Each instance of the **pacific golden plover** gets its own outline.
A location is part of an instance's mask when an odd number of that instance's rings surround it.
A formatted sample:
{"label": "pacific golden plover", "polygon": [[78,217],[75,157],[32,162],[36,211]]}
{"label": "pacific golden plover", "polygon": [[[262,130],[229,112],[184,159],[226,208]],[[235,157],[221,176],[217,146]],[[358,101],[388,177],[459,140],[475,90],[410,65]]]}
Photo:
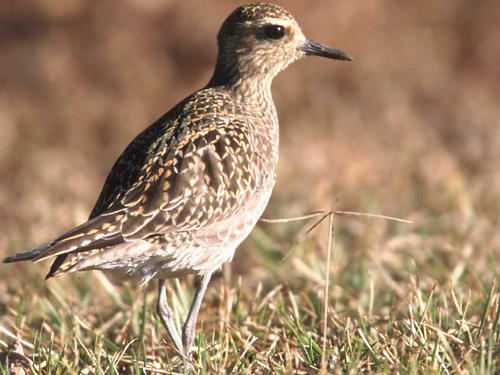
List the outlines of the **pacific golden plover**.
{"label": "pacific golden plover", "polygon": [[[157,312],[179,352],[189,359],[198,311],[211,276],[223,263],[231,260],[237,247],[253,228],[268,203],[275,181],[278,156],[278,120],[270,89],[273,78],[293,61],[312,55],[341,60],[353,60],[345,52],[327,47],[306,38],[292,16],[278,5],[260,3],[240,6],[225,20],[218,34],[218,56],[213,76],[206,86],[183,100],[134,139],[113,166],[88,221],[58,238],[43,245],[6,258],[4,262],[31,260],[36,262],[56,257],[46,278],[65,273],[89,270],[102,270],[124,279],[143,284],[154,278],[160,280]],[[193,273],[198,279],[195,296],[180,337],[174,325],[172,313],[166,298],[165,279],[178,277]]]}

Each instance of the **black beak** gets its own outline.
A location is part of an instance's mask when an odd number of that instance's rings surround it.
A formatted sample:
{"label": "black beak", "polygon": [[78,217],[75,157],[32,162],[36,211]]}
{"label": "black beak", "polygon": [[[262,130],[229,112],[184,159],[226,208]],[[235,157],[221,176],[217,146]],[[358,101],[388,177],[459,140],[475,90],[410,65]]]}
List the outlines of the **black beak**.
{"label": "black beak", "polygon": [[305,52],[306,56],[319,56],[328,58],[333,59],[351,61],[354,59],[346,53],[340,50],[328,47],[321,44],[308,39],[307,38],[305,42],[298,49]]}

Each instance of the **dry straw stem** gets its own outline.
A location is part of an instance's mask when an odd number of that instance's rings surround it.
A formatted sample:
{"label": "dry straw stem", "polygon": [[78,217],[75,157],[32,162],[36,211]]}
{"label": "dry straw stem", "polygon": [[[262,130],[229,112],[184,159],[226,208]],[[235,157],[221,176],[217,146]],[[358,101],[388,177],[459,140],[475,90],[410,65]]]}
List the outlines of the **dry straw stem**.
{"label": "dry straw stem", "polygon": [[333,250],[334,223],[334,215],[332,212],[329,216],[329,229],[328,242],[327,257],[325,267],[325,281],[324,294],[323,317],[323,344],[321,358],[321,365],[320,374],[323,375],[327,374],[326,344],[326,337],[328,325],[328,305],[329,285],[330,263],[331,254]]}
{"label": "dry straw stem", "polygon": [[260,222],[271,223],[285,223],[297,221],[304,220],[320,216],[322,216],[321,221],[330,215],[349,216],[357,216],[373,218],[390,220],[404,223],[409,224],[414,224],[414,222],[409,220],[378,214],[359,212],[346,211],[334,210],[329,211],[316,211],[309,214],[304,215],[296,217],[276,219],[260,218]]}
{"label": "dry straw stem", "polygon": [[286,255],[281,259],[280,264],[284,262],[298,245],[303,242],[308,235],[311,232],[328,217],[333,217],[333,215],[346,216],[352,216],[372,218],[381,219],[399,222],[407,224],[413,224],[415,222],[403,219],[384,215],[360,212],[333,210],[328,211],[317,211],[304,215],[295,217],[275,219],[262,218],[258,221],[271,224],[286,223],[310,219],[312,218],[321,217],[311,226],[305,232],[292,247]]}

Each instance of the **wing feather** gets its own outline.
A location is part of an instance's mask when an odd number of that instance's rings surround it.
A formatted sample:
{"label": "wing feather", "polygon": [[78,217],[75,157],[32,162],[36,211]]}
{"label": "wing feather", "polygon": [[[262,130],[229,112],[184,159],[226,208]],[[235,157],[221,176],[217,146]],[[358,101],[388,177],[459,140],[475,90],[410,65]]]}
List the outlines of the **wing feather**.
{"label": "wing feather", "polygon": [[[88,221],[45,245],[6,259],[12,261],[32,259],[38,261],[57,256],[47,277],[77,269],[76,265],[85,260],[85,269],[91,264],[91,258],[102,252],[112,251],[117,245],[142,240],[156,244],[169,243],[178,233],[209,227],[218,222],[226,222],[229,217],[244,209],[244,201],[260,188],[261,179],[258,174],[261,158],[255,152],[255,146],[242,110],[224,93],[203,90],[182,102],[144,131],[128,146],[112,168]],[[224,114],[216,113],[222,102],[226,105]],[[128,244],[118,248],[127,248]]]}

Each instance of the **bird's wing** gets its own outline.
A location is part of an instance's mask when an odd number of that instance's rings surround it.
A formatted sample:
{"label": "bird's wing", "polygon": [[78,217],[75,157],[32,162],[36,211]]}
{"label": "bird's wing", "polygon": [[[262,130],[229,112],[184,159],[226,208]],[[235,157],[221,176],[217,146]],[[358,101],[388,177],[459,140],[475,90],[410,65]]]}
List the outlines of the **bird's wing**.
{"label": "bird's wing", "polygon": [[145,182],[133,187],[125,196],[122,203],[128,210],[129,215],[123,226],[122,233],[125,239],[144,239],[151,235],[179,231],[193,230],[225,219],[234,214],[236,210],[244,208],[245,201],[254,190],[259,188],[259,173],[256,173],[257,158],[245,121],[233,120],[227,123],[215,123],[201,131],[195,132],[175,150],[170,150],[165,159],[152,165],[151,172]]}
{"label": "bird's wing", "polygon": [[189,231],[225,220],[242,208],[246,199],[262,185],[258,171],[258,162],[263,158],[257,155],[246,121],[238,117],[197,113],[196,117],[190,116],[189,121],[181,120],[173,126],[163,129],[159,126],[143,133],[127,148],[112,170],[94,210],[92,219],[60,237],[35,257],[35,262],[59,255],[49,276],[64,263],[67,255],[80,253],[95,249],[102,251],[122,243],[180,231]]}

